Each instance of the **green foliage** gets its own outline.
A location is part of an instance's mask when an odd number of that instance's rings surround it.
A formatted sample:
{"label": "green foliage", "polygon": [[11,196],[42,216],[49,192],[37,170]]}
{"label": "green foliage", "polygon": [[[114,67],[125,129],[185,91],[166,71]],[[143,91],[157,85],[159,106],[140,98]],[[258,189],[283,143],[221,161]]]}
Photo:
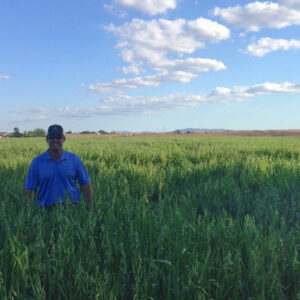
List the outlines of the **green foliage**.
{"label": "green foliage", "polygon": [[98,133],[103,134],[107,134],[109,133],[103,130],[99,130]]}
{"label": "green foliage", "polygon": [[45,129],[37,128],[32,131],[24,131],[24,133],[21,133],[19,128],[17,127],[14,128],[13,137],[45,137],[46,135],[46,131],[44,130]]}
{"label": "green foliage", "polygon": [[28,134],[29,137],[44,137],[46,136],[46,132],[45,130],[40,128],[37,128],[32,131],[29,131]]}
{"label": "green foliage", "polygon": [[79,208],[68,204],[57,207],[49,213],[42,211],[24,196],[25,179],[31,160],[46,149],[45,139],[20,139],[0,140],[0,299],[299,299],[300,295],[300,200],[300,139],[296,137],[245,138],[229,137],[179,137],[174,138],[142,138],[130,139],[114,138],[108,139],[70,138],[66,140],[65,148],[78,154],[86,165],[93,185],[95,206],[94,214],[88,214],[83,198]]}
{"label": "green foliage", "polygon": [[14,130],[13,133],[13,137],[22,137],[23,135],[20,131],[20,130],[18,127],[14,127],[13,130]]}
{"label": "green foliage", "polygon": [[84,131],[80,132],[80,134],[94,134],[97,132],[93,131]]}

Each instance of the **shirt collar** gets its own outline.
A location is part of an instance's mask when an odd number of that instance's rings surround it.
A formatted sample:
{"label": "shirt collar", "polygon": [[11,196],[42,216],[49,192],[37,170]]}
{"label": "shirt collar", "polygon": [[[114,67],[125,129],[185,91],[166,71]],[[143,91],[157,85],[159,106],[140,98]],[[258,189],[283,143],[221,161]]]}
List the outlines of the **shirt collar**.
{"label": "shirt collar", "polygon": [[[55,161],[58,162],[64,160],[66,160],[66,156],[67,154],[65,150],[64,149],[62,155],[59,160]],[[49,149],[48,149],[45,154],[46,154],[46,159],[48,160],[52,160],[53,162],[53,159],[50,154],[49,151]]]}

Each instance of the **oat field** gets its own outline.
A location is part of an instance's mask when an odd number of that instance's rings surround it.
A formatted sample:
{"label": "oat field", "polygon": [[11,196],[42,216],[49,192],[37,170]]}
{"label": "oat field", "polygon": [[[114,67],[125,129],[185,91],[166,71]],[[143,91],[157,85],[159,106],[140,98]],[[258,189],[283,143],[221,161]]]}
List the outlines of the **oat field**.
{"label": "oat field", "polygon": [[0,299],[187,299],[300,299],[300,137],[190,137],[134,138],[71,138],[66,140],[64,148],[78,154],[86,166],[93,185],[95,210],[93,214],[88,213],[82,198],[80,208],[70,205],[58,206],[49,213],[37,208],[34,202],[27,199],[23,193],[27,171],[32,159],[47,149],[46,140],[38,138],[0,139]]}

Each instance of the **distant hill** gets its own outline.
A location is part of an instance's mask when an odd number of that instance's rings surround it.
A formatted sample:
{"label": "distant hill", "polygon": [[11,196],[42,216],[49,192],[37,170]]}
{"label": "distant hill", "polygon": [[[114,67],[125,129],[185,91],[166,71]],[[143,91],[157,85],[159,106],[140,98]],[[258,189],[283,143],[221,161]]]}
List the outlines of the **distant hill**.
{"label": "distant hill", "polygon": [[[195,128],[187,128],[183,129],[177,129],[179,130],[183,133],[190,132],[200,132],[211,131],[218,132],[229,131],[226,129],[205,129],[201,128],[203,129]],[[174,132],[178,131],[176,130],[174,131],[172,132]]]}

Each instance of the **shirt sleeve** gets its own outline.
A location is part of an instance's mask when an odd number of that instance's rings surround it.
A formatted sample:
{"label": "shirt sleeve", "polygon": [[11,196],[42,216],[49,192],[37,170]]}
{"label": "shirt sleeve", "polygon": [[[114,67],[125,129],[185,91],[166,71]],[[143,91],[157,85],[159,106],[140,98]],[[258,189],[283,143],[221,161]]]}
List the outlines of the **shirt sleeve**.
{"label": "shirt sleeve", "polygon": [[38,186],[38,172],[37,167],[35,161],[32,161],[31,166],[30,164],[29,170],[27,176],[25,187],[25,189],[32,190],[36,190]]}
{"label": "shirt sleeve", "polygon": [[80,158],[77,155],[76,164],[76,177],[80,185],[83,185],[91,181],[90,180],[90,179],[87,172],[85,167]]}

